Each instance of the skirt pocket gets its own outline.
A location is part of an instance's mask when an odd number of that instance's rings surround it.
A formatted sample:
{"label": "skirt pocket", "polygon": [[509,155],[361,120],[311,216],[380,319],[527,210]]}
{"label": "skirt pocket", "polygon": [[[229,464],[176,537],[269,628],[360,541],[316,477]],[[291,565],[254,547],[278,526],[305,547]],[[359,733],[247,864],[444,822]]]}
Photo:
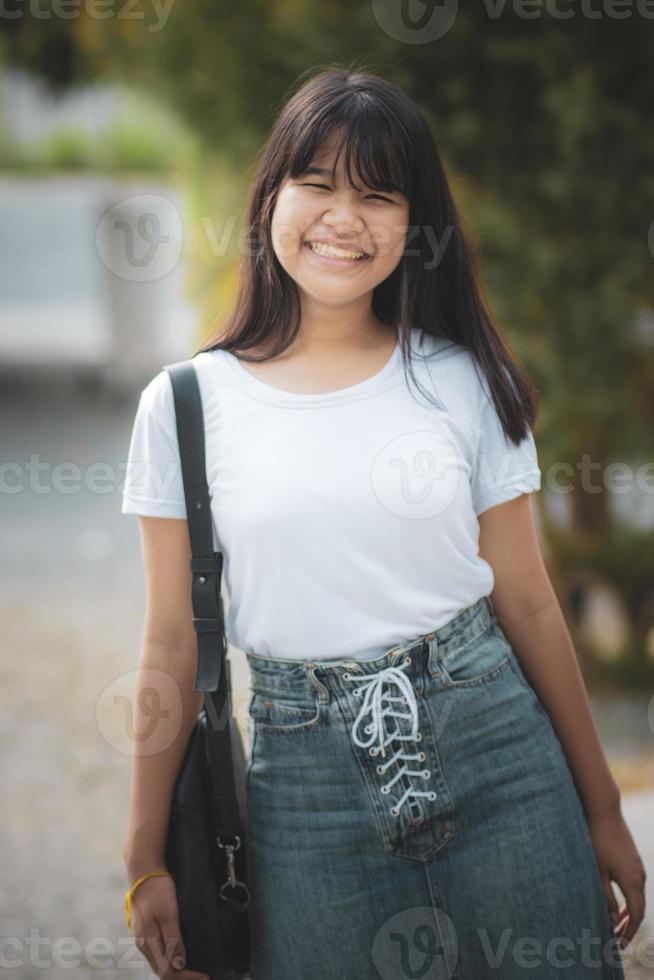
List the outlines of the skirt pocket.
{"label": "skirt pocket", "polygon": [[274,734],[300,734],[318,726],[324,721],[323,706],[318,702],[319,695],[317,691],[308,693],[292,694],[285,692],[256,690],[252,692],[248,710],[254,727],[253,735],[258,731]]}
{"label": "skirt pocket", "polygon": [[511,648],[498,625],[492,621],[482,632],[462,646],[445,653],[438,661],[443,677],[443,685],[447,688],[460,688],[478,686],[492,681],[510,669],[510,660]]}

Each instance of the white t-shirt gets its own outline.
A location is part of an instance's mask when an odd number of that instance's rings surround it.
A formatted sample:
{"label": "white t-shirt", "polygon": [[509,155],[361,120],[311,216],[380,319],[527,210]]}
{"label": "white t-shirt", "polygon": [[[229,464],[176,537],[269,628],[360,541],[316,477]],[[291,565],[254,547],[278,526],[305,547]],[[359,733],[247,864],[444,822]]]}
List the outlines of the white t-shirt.
{"label": "white t-shirt", "polygon": [[[318,394],[288,393],[255,377],[234,355],[217,349],[194,356],[203,401],[207,479],[211,498],[215,549],[224,552],[223,589],[228,643],[265,656],[302,660],[374,658],[396,644],[437,629],[494,588],[492,567],[478,555],[479,512],[542,485],[532,431],[518,447],[504,437],[484,376],[465,347],[424,334],[415,326],[410,333],[415,375],[443,406],[430,403],[405,379],[399,343],[385,366],[371,378],[341,390]],[[163,368],[141,392],[130,443],[121,513],[186,518],[171,384]]]}

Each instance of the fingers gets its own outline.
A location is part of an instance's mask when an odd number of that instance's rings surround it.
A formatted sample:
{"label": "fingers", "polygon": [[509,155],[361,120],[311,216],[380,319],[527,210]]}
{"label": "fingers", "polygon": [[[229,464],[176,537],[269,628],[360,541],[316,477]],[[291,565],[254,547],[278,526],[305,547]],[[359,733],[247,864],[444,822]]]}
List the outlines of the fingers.
{"label": "fingers", "polygon": [[617,930],[623,927],[625,920],[629,917],[627,906],[623,905],[613,916],[613,921],[614,929]]}
{"label": "fingers", "polygon": [[177,915],[171,913],[165,917],[160,917],[159,922],[165,954],[176,972],[176,976],[185,966],[185,951],[183,941],[181,935],[181,931]]}
{"label": "fingers", "polygon": [[[136,940],[137,947],[148,962],[154,974],[161,980],[170,976],[174,975],[181,980],[182,972],[172,968],[163,945],[160,927],[155,919],[151,919],[144,925],[143,930],[139,928]],[[143,932],[148,933],[143,936]]]}
{"label": "fingers", "polygon": [[628,912],[626,904],[620,907],[612,885],[611,880],[608,875],[604,875],[602,879],[607,898],[610,913],[612,921],[612,927],[616,937],[621,938],[628,921]]}
{"label": "fingers", "polygon": [[625,904],[620,911],[615,930],[620,940],[620,945],[623,949],[632,939],[643,921],[645,912],[645,872],[643,868],[637,870],[626,880],[618,882],[625,898]]}
{"label": "fingers", "polygon": [[141,935],[137,935],[136,942],[137,947],[146,959],[156,976],[161,978],[165,975],[167,968],[167,964],[165,960],[159,934],[155,935],[151,934],[145,936]]}
{"label": "fingers", "polygon": [[611,915],[614,922],[619,917],[620,913],[618,902],[609,877],[607,875],[603,875],[602,879],[605,892],[607,896],[609,906]]}
{"label": "fingers", "polygon": [[634,875],[630,886],[625,882],[623,887],[621,886],[626,902],[620,906],[616,897],[609,875],[604,875],[602,880],[607,897],[614,933],[619,941],[620,948],[623,949],[635,934],[644,916],[645,901],[644,894],[644,877],[640,880],[639,875]]}
{"label": "fingers", "polygon": [[623,906],[619,913],[615,916],[614,920],[613,929],[614,933],[619,940],[619,944],[621,949],[626,945],[626,941],[624,937],[625,930],[629,922],[629,914],[626,906]]}
{"label": "fingers", "polygon": [[[179,946],[176,939],[181,943],[181,937],[173,936],[168,951],[162,935],[161,927],[155,919],[150,927],[158,930],[156,935],[142,936],[137,936],[136,945],[147,960],[153,972],[162,980],[210,980],[209,975],[199,971],[175,967],[171,961],[181,955],[185,956],[183,951],[180,955],[179,949],[183,950],[183,943]],[[175,931],[174,926],[171,933]]]}
{"label": "fingers", "polygon": [[143,884],[137,893],[138,900],[133,902],[134,933],[136,946],[148,962],[154,974],[161,980],[209,980],[209,976],[202,971],[186,969],[186,953],[180,927],[179,918],[172,878],[159,877]]}
{"label": "fingers", "polygon": [[193,970],[181,969],[175,969],[166,954],[164,948],[160,940],[152,937],[146,937],[137,941],[137,945],[148,962],[154,974],[162,980],[210,980],[208,974]]}
{"label": "fingers", "polygon": [[161,931],[162,945],[165,958],[166,971],[160,975],[167,980],[209,980],[209,976],[199,971],[185,969],[185,952],[178,916],[174,914],[159,918],[159,927]]}

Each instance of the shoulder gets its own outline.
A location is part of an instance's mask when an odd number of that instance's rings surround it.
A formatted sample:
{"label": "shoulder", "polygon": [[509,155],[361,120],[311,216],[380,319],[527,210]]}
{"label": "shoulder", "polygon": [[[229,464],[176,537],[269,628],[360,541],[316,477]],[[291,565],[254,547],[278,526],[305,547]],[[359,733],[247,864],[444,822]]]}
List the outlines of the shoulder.
{"label": "shoulder", "polygon": [[204,397],[205,389],[211,389],[216,370],[220,370],[224,364],[223,351],[216,350],[204,352],[199,352],[186,361],[169,363],[156,373],[142,389],[140,395],[140,402],[154,417],[166,419],[174,416],[174,397],[173,386],[170,373],[168,369],[178,363],[191,363],[196,372],[201,392]]}
{"label": "shoulder", "polygon": [[467,350],[464,346],[457,342],[446,338],[436,336],[417,326],[412,326],[410,333],[412,350],[417,354],[421,354],[432,358],[436,356],[441,360]]}
{"label": "shoulder", "polygon": [[173,404],[173,394],[169,372],[166,368],[162,368],[158,373],[153,376],[142,389],[140,395],[139,400],[143,406],[154,412],[161,411],[169,411]]}
{"label": "shoulder", "polygon": [[413,327],[411,333],[412,362],[422,382],[427,382],[430,388],[452,414],[459,418],[472,421],[473,426],[478,426],[483,410],[491,397],[488,382],[472,351],[461,343],[429,334],[417,327]]}

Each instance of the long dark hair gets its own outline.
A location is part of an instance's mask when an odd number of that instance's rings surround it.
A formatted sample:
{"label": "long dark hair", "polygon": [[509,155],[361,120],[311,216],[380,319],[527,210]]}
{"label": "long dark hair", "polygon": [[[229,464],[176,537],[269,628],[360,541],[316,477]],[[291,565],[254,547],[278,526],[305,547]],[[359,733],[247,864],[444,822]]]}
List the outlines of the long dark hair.
{"label": "long dark hair", "polygon": [[[372,72],[354,72],[342,67],[327,67],[303,82],[282,108],[258,157],[247,201],[247,230],[250,242],[242,257],[236,301],[227,319],[198,352],[222,348],[250,361],[269,360],[289,347],[300,329],[300,300],[297,284],[284,270],[274,252],[271,237],[271,221],[280,184],[287,177],[296,178],[306,170],[325,141],[334,132],[338,138],[336,161],[344,148],[347,178],[355,188],[354,173],[370,188],[380,191],[402,190],[411,205],[403,255],[394,271],[373,290],[372,309],[378,319],[397,328],[405,371],[411,371],[410,330],[412,326],[469,349],[485,378],[505,434],[517,445],[534,423],[538,401],[535,387],[496,324],[481,283],[477,256],[468,239],[463,220],[453,199],[435,141],[425,118],[403,90]],[[259,346],[267,352],[261,356],[244,353]],[[440,246],[435,260],[434,245]]]}

